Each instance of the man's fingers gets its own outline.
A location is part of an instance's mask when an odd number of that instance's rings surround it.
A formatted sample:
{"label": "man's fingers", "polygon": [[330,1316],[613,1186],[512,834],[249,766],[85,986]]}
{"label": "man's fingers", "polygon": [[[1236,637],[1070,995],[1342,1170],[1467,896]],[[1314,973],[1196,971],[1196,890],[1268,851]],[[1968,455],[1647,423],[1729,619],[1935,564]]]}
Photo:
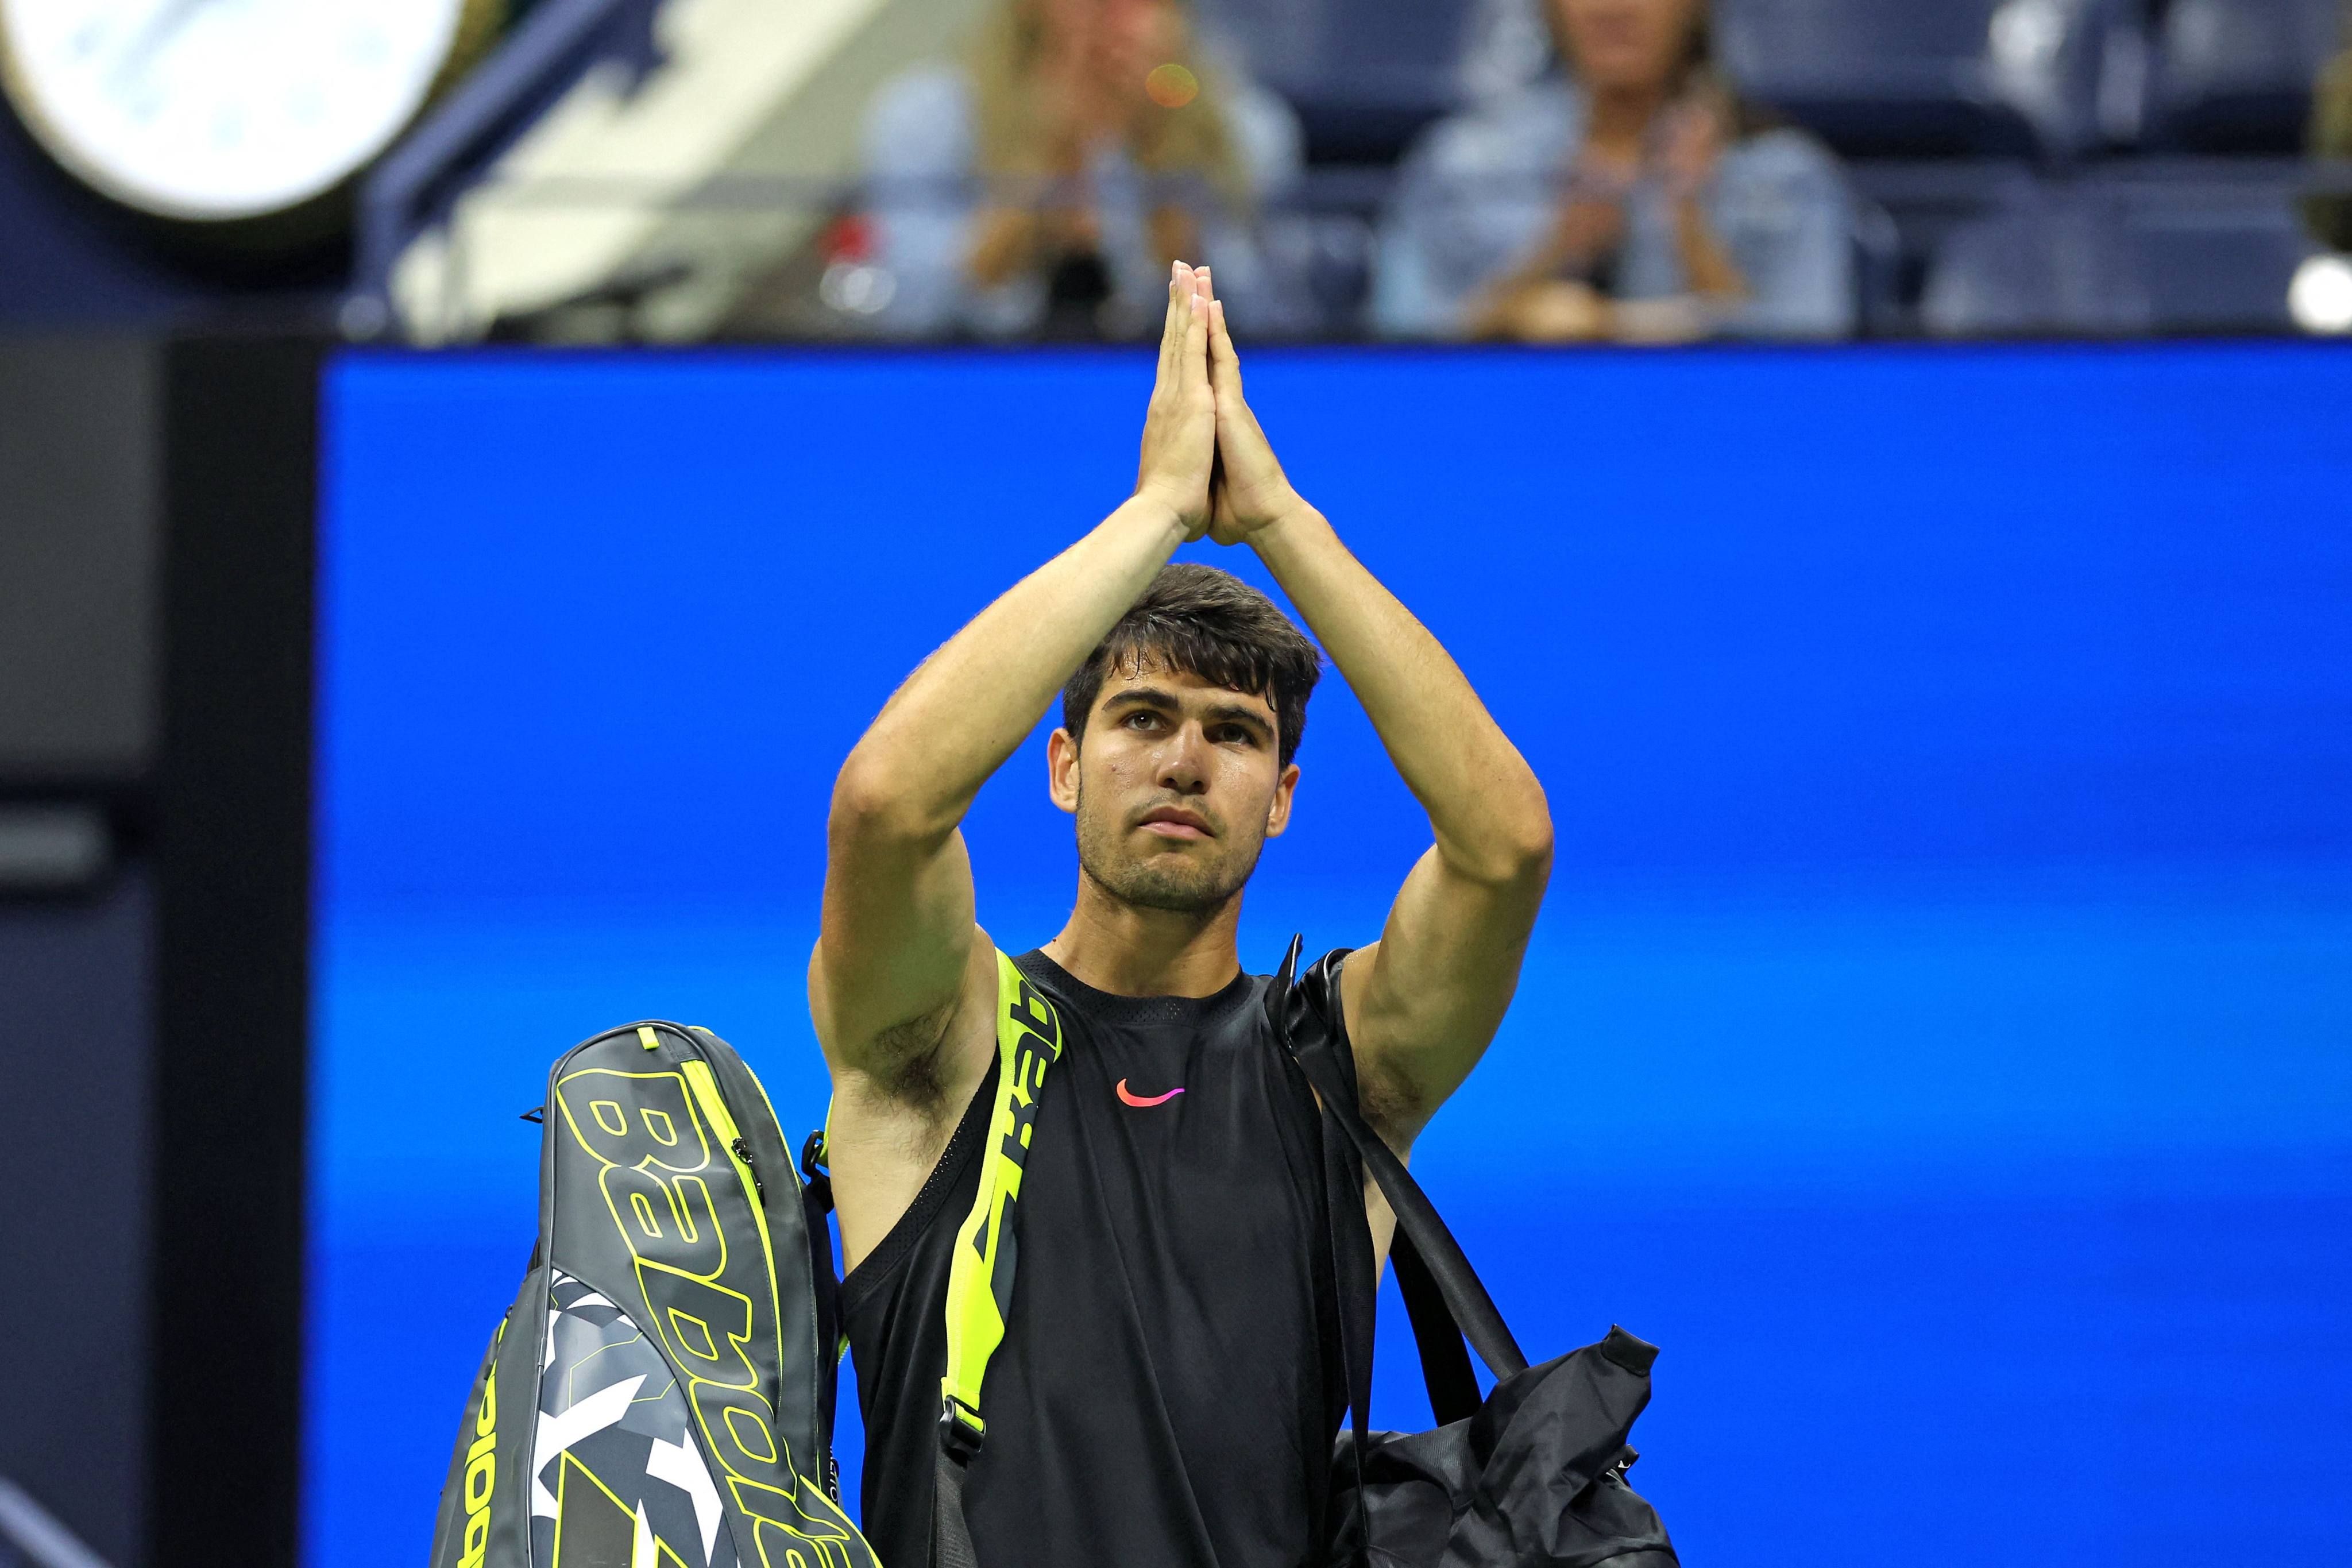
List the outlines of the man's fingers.
{"label": "man's fingers", "polygon": [[1187,309],[1186,300],[1189,291],[1185,287],[1182,263],[1177,262],[1171,265],[1168,309],[1163,323],[1163,333],[1160,347],[1156,390],[1169,384],[1177,346],[1181,340],[1183,311]]}
{"label": "man's fingers", "polygon": [[1240,389],[1240,374],[1237,353],[1231,338],[1222,300],[1213,300],[1210,308],[1209,327],[1209,348],[1213,382],[1220,392],[1230,390],[1237,394]]}
{"label": "man's fingers", "polygon": [[1181,385],[1207,387],[1208,383],[1208,325],[1210,311],[1200,289],[1196,286],[1187,289],[1183,301],[1186,313],[1181,353]]}

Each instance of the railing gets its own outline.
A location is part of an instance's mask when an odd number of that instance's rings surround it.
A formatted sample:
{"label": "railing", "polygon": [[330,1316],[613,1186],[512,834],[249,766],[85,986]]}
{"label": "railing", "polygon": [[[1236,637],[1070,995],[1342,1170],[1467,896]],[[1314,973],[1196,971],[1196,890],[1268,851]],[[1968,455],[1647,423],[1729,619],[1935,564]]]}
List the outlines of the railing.
{"label": "railing", "polygon": [[515,32],[381,163],[364,184],[359,202],[355,289],[343,314],[346,331],[356,338],[379,337],[394,325],[392,274],[402,254],[419,235],[442,220],[462,193],[588,72],[604,63],[619,65],[635,86],[661,61],[654,24],[663,0],[541,0]]}
{"label": "railing", "polygon": [[5,1562],[10,1549],[35,1568],[110,1568],[107,1563],[20,1488],[0,1477],[0,1562]]}

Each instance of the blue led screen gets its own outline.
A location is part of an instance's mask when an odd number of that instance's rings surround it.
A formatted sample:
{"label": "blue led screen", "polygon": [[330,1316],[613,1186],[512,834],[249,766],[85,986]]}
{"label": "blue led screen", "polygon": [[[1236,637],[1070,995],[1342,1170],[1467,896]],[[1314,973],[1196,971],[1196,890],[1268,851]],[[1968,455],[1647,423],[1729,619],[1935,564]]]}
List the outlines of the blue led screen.
{"label": "blue led screen", "polygon": [[[2002,1561],[2140,1565],[2352,1562],[2352,354],[2291,344],[1592,353],[1289,352],[1251,357],[1251,392],[1300,487],[1451,649],[1546,782],[1559,862],[1514,1011],[1484,1066],[1423,1138],[1414,1161],[1531,1352],[1553,1353],[1622,1324],[1664,1347],[1635,1474],[1695,1565],[1761,1568],[1822,1556],[1921,1568]],[[313,1568],[418,1563],[467,1385],[530,1251],[544,1069],[574,1039],[641,1016],[706,1023],[745,1050],[794,1133],[822,1119],[826,1089],[802,998],[833,770],[898,679],[991,596],[1091,525],[1130,485],[1149,356],[1076,353],[343,358],[326,379],[308,1542]],[[1342,679],[1317,694],[1295,826],[1265,858],[1244,916],[1244,961],[1269,970],[1294,930],[1315,950],[1368,941],[1427,830]],[[1058,930],[1076,872],[1035,741],[987,788],[968,824],[984,924],[1015,952]],[[1428,1419],[1394,1296],[1384,1311],[1375,1421]],[[1271,587],[1252,556],[1189,549]]]}

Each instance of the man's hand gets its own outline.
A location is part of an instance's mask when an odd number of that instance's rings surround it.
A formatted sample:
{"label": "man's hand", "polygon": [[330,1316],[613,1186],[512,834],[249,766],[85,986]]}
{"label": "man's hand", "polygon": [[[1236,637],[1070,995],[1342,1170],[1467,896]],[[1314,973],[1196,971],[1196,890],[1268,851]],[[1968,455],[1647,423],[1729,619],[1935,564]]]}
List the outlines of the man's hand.
{"label": "man's hand", "polygon": [[1156,383],[1146,416],[1136,495],[1168,508],[1183,529],[1186,541],[1196,540],[1210,529],[1210,481],[1217,453],[1218,411],[1210,379],[1207,345],[1210,318],[1207,275],[1181,262],[1174,263]]}
{"label": "man's hand", "polygon": [[1306,505],[1292,487],[1244,396],[1238,357],[1226,325],[1223,303],[1212,296],[1209,307],[1209,369],[1215,396],[1217,465],[1211,489],[1210,537],[1222,545],[1239,543]]}

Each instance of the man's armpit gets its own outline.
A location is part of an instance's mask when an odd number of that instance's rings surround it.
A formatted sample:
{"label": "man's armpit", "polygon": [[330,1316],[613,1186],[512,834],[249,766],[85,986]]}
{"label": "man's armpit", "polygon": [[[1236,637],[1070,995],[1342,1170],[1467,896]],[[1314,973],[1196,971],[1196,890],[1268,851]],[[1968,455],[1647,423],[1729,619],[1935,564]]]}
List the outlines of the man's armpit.
{"label": "man's armpit", "polygon": [[1428,1101],[1428,1097],[1393,1065],[1377,1059],[1369,1063],[1358,1058],[1359,1110],[1365,1121],[1401,1158],[1409,1151],[1419,1130],[1426,1125],[1434,1109]]}
{"label": "man's armpit", "polygon": [[1425,1089],[1413,1078],[1404,1059],[1412,1047],[1382,1038],[1379,1023],[1361,1016],[1374,979],[1370,973],[1380,944],[1376,942],[1353,952],[1342,961],[1336,998],[1356,1068],[1359,1110],[1366,1121],[1402,1158],[1435,1110]]}
{"label": "man's armpit", "polygon": [[873,1038],[866,1078],[888,1099],[930,1118],[942,1109],[950,1088],[947,1045],[950,1026],[961,997],[952,997],[925,1014],[883,1029]]}

